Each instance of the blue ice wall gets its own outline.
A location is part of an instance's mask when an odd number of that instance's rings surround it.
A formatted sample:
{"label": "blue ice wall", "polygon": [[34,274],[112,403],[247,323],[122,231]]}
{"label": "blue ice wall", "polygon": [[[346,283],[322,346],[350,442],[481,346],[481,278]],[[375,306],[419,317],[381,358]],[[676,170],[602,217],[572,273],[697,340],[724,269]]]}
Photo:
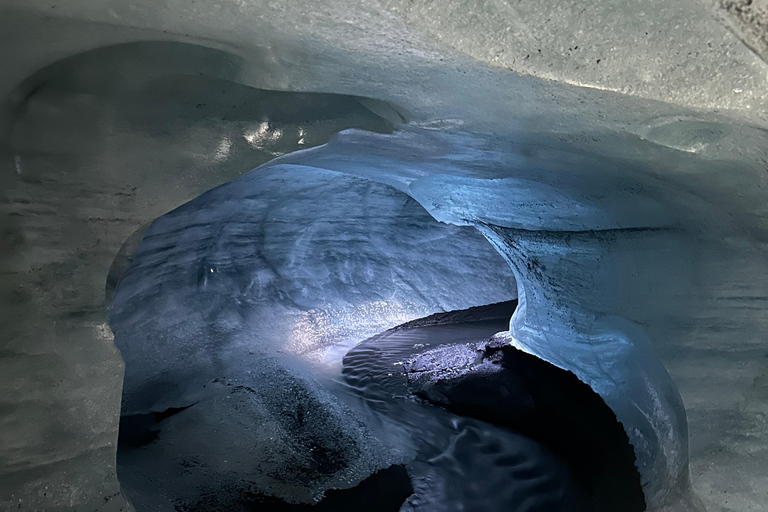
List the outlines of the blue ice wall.
{"label": "blue ice wall", "polygon": [[[417,200],[437,220],[452,225],[477,227],[516,272],[520,304],[510,324],[509,341],[517,347],[571,371],[600,394],[621,420],[635,449],[647,501],[652,510],[677,501],[688,491],[688,437],[685,410],[677,388],[657,357],[653,345],[664,344],[675,318],[685,314],[679,291],[693,286],[694,269],[689,256],[697,245],[693,220],[703,200],[684,183],[672,181],[665,176],[665,166],[675,165],[680,155],[630,137],[618,140],[622,154],[599,155],[561,143],[557,139],[520,134],[518,140],[486,134],[450,133],[414,129],[390,135],[344,132],[323,148],[287,156],[282,162],[334,170],[393,185]],[[649,340],[642,325],[649,325],[661,339]]]}
{"label": "blue ice wall", "polygon": [[[126,364],[124,413],[135,414],[209,400],[226,409],[214,386],[206,387],[213,378],[226,377],[227,385],[244,385],[269,378],[271,366],[290,370],[338,418],[347,417],[343,407],[310,383],[316,376],[334,374],[345,351],[363,339],[414,317],[519,297],[520,303],[506,335],[514,346],[571,371],[601,395],[622,423],[635,449],[648,505],[652,511],[678,500],[688,489],[688,442],[685,412],[678,390],[655,354],[688,306],[678,292],[694,286],[695,266],[688,255],[699,247],[694,220],[706,201],[683,181],[669,179],[664,167],[684,162],[684,155],[631,137],[617,135],[616,154],[590,152],[588,142],[577,150],[553,136],[520,135],[516,138],[412,128],[386,135],[355,131],[343,132],[324,146],[283,156],[155,221],[116,294],[112,325]],[[361,479],[365,474],[408,456],[377,444],[365,430],[340,421],[339,431],[349,438],[349,472],[317,480],[313,493]],[[244,436],[241,425],[273,414],[257,407],[249,413],[238,407],[233,435]],[[258,473],[252,454],[242,463]],[[289,496],[297,489],[277,489],[276,495]],[[179,439],[190,439],[190,432],[178,429]]]}
{"label": "blue ice wall", "polygon": [[149,418],[162,418],[160,440],[119,452],[119,476],[127,494],[139,510],[175,510],[174,506],[198,507],[200,496],[216,496],[223,501],[207,505],[221,510],[231,506],[224,495],[256,492],[294,502],[310,503],[321,498],[326,490],[352,487],[376,471],[411,459],[413,448],[391,428],[375,431],[318,381],[340,376],[342,356],[353,346],[374,334],[429,314],[514,299],[517,292],[513,271],[477,230],[437,222],[417,201],[389,185],[317,167],[277,161],[205,194],[157,220],[148,229],[133,262],[116,289],[111,320],[117,344],[126,363],[122,408],[123,426]]}

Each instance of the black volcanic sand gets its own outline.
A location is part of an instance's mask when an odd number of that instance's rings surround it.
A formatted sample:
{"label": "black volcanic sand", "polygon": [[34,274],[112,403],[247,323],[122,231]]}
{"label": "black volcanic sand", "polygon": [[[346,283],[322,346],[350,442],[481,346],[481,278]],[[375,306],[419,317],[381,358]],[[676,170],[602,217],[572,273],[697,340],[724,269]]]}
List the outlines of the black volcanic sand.
{"label": "black volcanic sand", "polygon": [[[513,301],[461,311],[435,315],[404,324],[367,340],[351,351],[344,360],[345,378],[363,393],[424,400],[460,416],[475,418],[494,425],[505,427],[543,444],[569,467],[576,483],[588,496],[588,509],[597,512],[642,512],[645,506],[640,477],[635,465],[634,451],[624,430],[613,412],[596,393],[573,374],[507,345],[490,340],[492,333],[508,330],[508,321],[517,301]],[[379,372],[371,362],[372,357],[380,359]],[[368,372],[358,371],[363,366]],[[484,331],[487,337],[479,339]],[[460,341],[461,333],[467,338]]]}

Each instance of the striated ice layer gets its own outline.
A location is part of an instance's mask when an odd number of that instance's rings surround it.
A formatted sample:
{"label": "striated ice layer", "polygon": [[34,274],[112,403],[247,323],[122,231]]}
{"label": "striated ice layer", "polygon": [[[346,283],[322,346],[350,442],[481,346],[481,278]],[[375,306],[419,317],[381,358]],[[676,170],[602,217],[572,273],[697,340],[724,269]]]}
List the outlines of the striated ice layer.
{"label": "striated ice layer", "polygon": [[[404,322],[439,311],[453,310],[516,298],[514,275],[500,257],[476,230],[437,223],[415,200],[388,186],[331,171],[278,163],[268,166],[210,192],[155,221],[147,232],[132,266],[122,279],[113,306],[112,321],[119,331],[151,337],[145,326],[169,331],[172,326],[198,335],[207,329],[241,338],[236,342],[250,351],[255,344],[242,338],[258,338],[257,347],[321,360],[332,350],[345,350],[363,339]],[[213,354],[193,350],[189,344],[174,345],[170,340],[158,347],[158,341],[121,343],[119,332],[117,340],[128,366],[134,358],[147,362],[135,373],[138,379],[175,367],[186,368]],[[133,370],[126,371],[126,388],[133,389]],[[130,399],[123,404],[130,411],[135,407]],[[230,357],[231,348],[215,357]]]}

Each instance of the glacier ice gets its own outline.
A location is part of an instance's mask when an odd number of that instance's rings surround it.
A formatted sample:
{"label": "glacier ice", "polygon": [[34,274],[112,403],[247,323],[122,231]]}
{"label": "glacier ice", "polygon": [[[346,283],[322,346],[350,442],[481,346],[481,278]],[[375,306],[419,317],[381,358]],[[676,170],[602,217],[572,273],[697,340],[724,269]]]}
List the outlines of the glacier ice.
{"label": "glacier ice", "polygon": [[[552,318],[554,325],[577,322],[576,340],[595,314],[602,334],[648,340],[680,388],[690,425],[690,465],[695,491],[709,509],[761,509],[768,500],[765,417],[767,394],[765,279],[765,62],[738,40],[751,30],[749,10],[739,10],[732,35],[709,8],[732,15],[738,2],[656,1],[616,7],[612,2],[485,2],[468,17],[463,2],[344,1],[338,2],[196,2],[194,9],[179,1],[6,0],[0,7],[2,33],[0,95],[0,220],[4,338],[1,357],[0,508],[119,510],[126,508],[113,469],[122,366],[102,306],[104,277],[121,243],[135,230],[189,199],[298,144],[301,134],[289,131],[274,145],[279,126],[264,127],[257,111],[241,110],[254,118],[223,122],[204,84],[209,77],[237,97],[237,88],[337,92],[386,100],[369,109],[393,123],[402,113],[423,129],[496,131],[455,143],[410,133],[400,138],[400,154],[388,159],[387,137],[338,138],[332,146],[370,143],[366,151],[343,150],[365,168],[325,159],[344,171],[388,183],[420,200],[435,217],[465,225],[480,217],[503,252],[509,244],[535,259],[549,262],[513,323],[513,341],[567,367],[562,345],[544,355],[542,304],[564,303]],[[588,234],[553,241],[561,257],[550,253],[515,220],[518,216],[546,231],[594,229],[603,243],[591,254]],[[79,67],[85,60],[68,58],[94,50],[105,59],[54,95],[58,77],[39,72],[64,61]],[[552,274],[554,258],[591,275],[582,286],[605,289],[605,294],[573,294],[573,281],[553,287],[566,275]],[[559,216],[560,225],[547,226],[546,194],[553,206],[568,205],[579,216]],[[156,413],[172,423],[196,411],[181,404]],[[419,159],[437,146],[454,153],[438,166]],[[540,196],[540,204],[521,205],[515,186]],[[174,102],[175,89],[199,95],[207,101]],[[326,351],[320,367],[331,369],[344,349]],[[306,332],[336,320],[308,315]],[[484,195],[501,201],[502,208],[472,199]],[[174,56],[161,50],[166,43],[179,45]],[[572,364],[589,368],[585,351]],[[656,225],[665,230],[622,231]],[[643,435],[653,442],[653,427]]]}
{"label": "glacier ice", "polygon": [[[685,184],[663,177],[660,169],[623,156],[580,153],[555,145],[545,154],[502,145],[490,134],[409,129],[389,134],[345,131],[324,146],[283,156],[157,220],[148,231],[134,263],[121,282],[115,299],[112,323],[126,366],[123,414],[138,414],[197,403],[210,391],[202,391],[213,379],[225,377],[228,386],[268,379],[270,365],[301,365],[300,380],[337,373],[342,354],[362,340],[397,324],[427,314],[504,300],[519,295],[520,303],[506,335],[510,344],[574,373],[601,395],[623,424],[636,453],[646,499],[652,510],[687,498],[689,482],[687,425],[682,400],[640,324],[660,309],[673,318],[688,306],[674,301],[676,290],[692,285],[692,273],[686,251],[702,246],[691,218],[703,199]],[[400,462],[405,455],[369,447],[380,458],[357,475]],[[645,151],[669,151],[632,140]],[[369,433],[357,432],[358,443],[372,439]],[[250,365],[258,357],[281,362]]]}
{"label": "glacier ice", "polygon": [[[416,201],[390,186],[333,171],[288,164],[263,167],[214,190],[160,218],[149,227],[129,269],[121,277],[113,300],[111,324],[126,365],[122,409],[124,432],[144,417],[162,417],[159,433],[150,431],[130,434],[140,439],[119,454],[120,477],[128,494],[140,509],[161,510],[197,506],[201,496],[216,494],[219,507],[231,507],[246,485],[254,492],[294,502],[313,503],[327,490],[353,486],[374,472],[408,459],[408,443],[386,443],[371,432],[351,410],[316,382],[340,371],[341,357],[352,346],[370,336],[411,319],[434,313],[515,298],[516,286],[511,269],[475,229],[437,223]],[[191,465],[196,469],[178,476],[179,468]]]}
{"label": "glacier ice", "polygon": [[[648,165],[668,150],[636,141],[625,141],[626,145],[648,151],[646,162],[616,154],[599,156],[559,150],[556,145],[545,154],[512,149],[504,152],[492,136],[426,132],[415,130],[388,135],[342,133],[326,147],[286,157],[281,161],[345,172],[392,184],[418,200],[436,219],[458,225],[476,225],[517,271],[521,306],[511,322],[510,342],[574,373],[600,393],[622,421],[638,453],[638,463],[649,505],[654,508],[677,501],[688,489],[688,438],[685,412],[679,394],[639,325],[655,314],[666,320],[649,326],[652,333],[668,331],[692,306],[678,300],[680,290],[697,288],[688,251],[710,254],[713,248],[694,219],[708,206],[703,194],[684,181],[668,177],[663,166]],[[573,216],[541,215],[545,205],[569,204]],[[723,228],[729,220],[709,215],[716,230]],[[697,161],[686,164],[706,168],[714,164]]]}

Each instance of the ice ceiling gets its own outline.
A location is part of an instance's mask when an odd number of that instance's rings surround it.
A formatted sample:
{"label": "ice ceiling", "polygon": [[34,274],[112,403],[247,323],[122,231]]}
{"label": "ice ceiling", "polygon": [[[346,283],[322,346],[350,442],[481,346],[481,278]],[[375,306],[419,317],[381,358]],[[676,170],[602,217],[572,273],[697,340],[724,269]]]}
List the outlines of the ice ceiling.
{"label": "ice ceiling", "polygon": [[[730,2],[565,2],[544,6],[528,2],[447,2],[438,9],[427,2],[140,2],[8,2],[0,6],[3,33],[0,124],[3,330],[0,367],[0,508],[11,510],[130,510],[117,482],[115,456],[123,377],[125,381],[124,416],[187,407],[191,398],[210,401],[212,411],[228,411],[222,394],[195,395],[195,383],[217,366],[228,369],[224,388],[255,371],[247,362],[257,338],[260,351],[288,352],[317,372],[336,372],[345,351],[367,337],[419,316],[517,298],[520,302],[503,340],[579,377],[601,396],[620,420],[634,449],[648,510],[762,510],[768,500],[768,352],[765,347],[766,313],[766,67],[747,17]],[[356,459],[340,479],[351,482],[407,457],[383,450],[354,426],[329,424],[379,457]],[[159,373],[190,388],[161,391],[144,385]],[[112,337],[103,295],[107,276],[113,328],[122,313],[127,319]],[[153,321],[141,323],[130,300],[143,302]],[[191,296],[204,307],[187,318],[183,311]],[[254,172],[188,201],[257,167]],[[132,255],[143,256],[126,272]]]}

